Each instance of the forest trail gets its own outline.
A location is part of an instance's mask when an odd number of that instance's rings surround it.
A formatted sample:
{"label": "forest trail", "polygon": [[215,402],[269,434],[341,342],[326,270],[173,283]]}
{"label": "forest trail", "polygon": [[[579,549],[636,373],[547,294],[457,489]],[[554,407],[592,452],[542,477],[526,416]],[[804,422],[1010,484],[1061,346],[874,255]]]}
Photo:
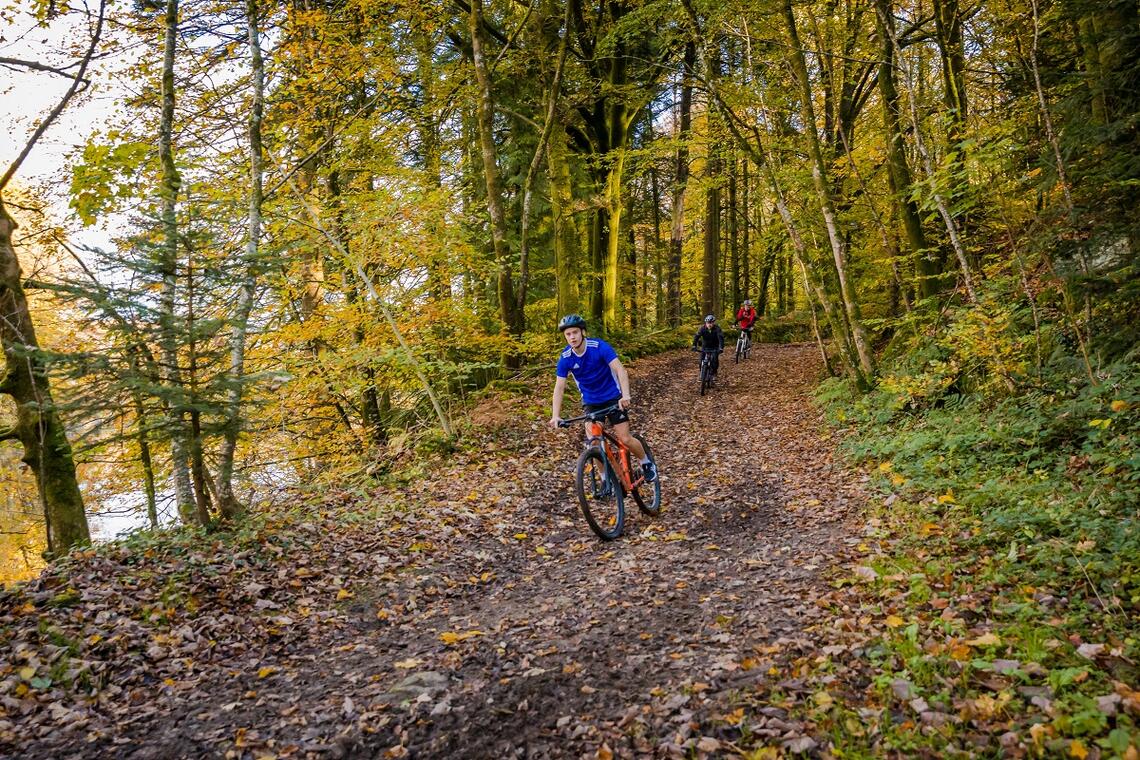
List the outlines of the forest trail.
{"label": "forest trail", "polygon": [[[770,654],[806,645],[801,630],[824,614],[813,601],[827,590],[822,575],[850,534],[843,524],[861,505],[860,479],[832,460],[834,444],[808,397],[819,376],[819,356],[813,345],[756,345],[751,358],[736,366],[726,351],[718,386],[704,399],[696,394],[696,355],[677,351],[633,363],[633,427],[653,444],[663,478],[663,513],[651,519],[629,504],[625,536],[607,544],[594,538],[573,497],[572,470],[581,433],[544,428],[548,408],[510,407],[498,411],[510,423],[484,451],[462,457],[427,481],[385,497],[429,504],[364,525],[349,538],[332,537],[321,523],[301,524],[311,532],[301,562],[299,549],[283,549],[280,563],[241,580],[250,617],[241,621],[243,637],[213,645],[208,663],[199,655],[191,687],[156,683],[143,700],[127,688],[116,698],[88,708],[70,705],[72,725],[44,710],[26,715],[43,737],[20,746],[26,756],[170,756],[527,757],[663,756],[722,752],[740,732],[719,722],[734,695],[772,675]],[[775,707],[751,730],[794,749],[812,746],[801,728]],[[340,591],[326,604],[291,579],[299,565],[307,587],[318,580]],[[179,641],[221,636],[198,627]],[[155,676],[168,666],[158,657],[148,665]],[[122,663],[126,683],[136,675]]]}

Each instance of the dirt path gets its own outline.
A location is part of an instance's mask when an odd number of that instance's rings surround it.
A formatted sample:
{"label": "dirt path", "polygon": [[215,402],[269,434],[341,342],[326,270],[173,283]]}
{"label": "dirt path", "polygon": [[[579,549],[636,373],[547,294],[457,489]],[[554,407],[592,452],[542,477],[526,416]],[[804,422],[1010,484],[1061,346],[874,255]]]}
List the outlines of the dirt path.
{"label": "dirt path", "polygon": [[[723,361],[719,387],[703,399],[695,393],[695,357],[682,351],[642,360],[631,367],[635,400],[634,429],[647,435],[660,461],[665,511],[656,519],[628,511],[625,537],[607,544],[594,539],[577,510],[571,472],[579,434],[544,430],[539,412],[519,426],[516,440],[499,442],[501,455],[459,462],[437,483],[420,483],[406,498],[432,505],[356,535],[355,551],[340,554],[347,579],[339,614],[294,636],[278,635],[260,649],[235,644],[198,672],[191,688],[168,690],[111,728],[92,730],[114,711],[94,708],[76,730],[64,727],[20,747],[29,756],[65,753],[123,757],[230,756],[542,757],[661,756],[719,752],[735,735],[715,723],[735,695],[769,674],[767,655],[794,645],[803,627],[815,619],[820,576],[845,533],[841,524],[861,501],[857,482],[830,459],[833,446],[807,398],[818,374],[818,353],[809,345],[762,346],[739,367]],[[775,709],[755,729],[792,744],[800,739],[801,729]],[[254,593],[279,608],[288,602],[260,583]]]}

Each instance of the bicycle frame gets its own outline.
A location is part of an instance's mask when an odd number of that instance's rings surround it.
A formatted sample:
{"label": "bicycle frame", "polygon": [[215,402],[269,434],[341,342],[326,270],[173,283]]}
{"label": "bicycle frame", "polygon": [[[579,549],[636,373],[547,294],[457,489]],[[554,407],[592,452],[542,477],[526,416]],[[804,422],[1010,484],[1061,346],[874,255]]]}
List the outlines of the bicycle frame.
{"label": "bicycle frame", "polygon": [[630,449],[618,439],[598,421],[590,420],[586,424],[587,434],[587,446],[596,444],[600,446],[602,450],[618,475],[623,487],[627,492],[631,491],[644,481],[644,476],[640,477],[635,481],[632,474]]}
{"label": "bicycle frame", "polygon": [[602,420],[610,413],[619,408],[615,406],[569,419],[562,420],[560,425],[564,427],[579,421],[586,421],[587,447],[596,445],[600,447],[618,476],[624,490],[628,492],[645,482],[644,476],[633,480],[630,449],[626,446],[604,426]]}

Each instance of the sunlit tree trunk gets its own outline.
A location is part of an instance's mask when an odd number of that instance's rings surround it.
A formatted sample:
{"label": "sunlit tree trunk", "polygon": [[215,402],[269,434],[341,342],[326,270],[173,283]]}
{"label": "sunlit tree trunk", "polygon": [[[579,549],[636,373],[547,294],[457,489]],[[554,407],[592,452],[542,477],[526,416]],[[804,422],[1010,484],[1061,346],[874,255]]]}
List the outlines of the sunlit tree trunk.
{"label": "sunlit tree trunk", "polygon": [[556,129],[551,135],[548,156],[548,166],[551,208],[554,221],[554,241],[558,311],[560,316],[580,310],[580,298],[579,285],[581,256],[580,235],[573,208],[573,189],[564,130]]}

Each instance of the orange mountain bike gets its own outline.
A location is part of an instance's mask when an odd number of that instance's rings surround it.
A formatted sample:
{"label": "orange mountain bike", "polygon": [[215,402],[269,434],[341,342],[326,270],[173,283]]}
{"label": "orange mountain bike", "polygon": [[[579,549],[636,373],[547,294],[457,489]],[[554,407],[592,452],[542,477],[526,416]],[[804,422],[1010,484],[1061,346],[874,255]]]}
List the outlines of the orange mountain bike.
{"label": "orange mountain bike", "polygon": [[[602,420],[619,407],[614,406],[569,419],[560,420],[559,426],[566,427],[577,422],[586,421],[587,440],[576,467],[576,491],[582,511],[592,530],[604,540],[611,540],[621,535],[624,528],[624,500],[627,495],[632,495],[639,508],[646,514],[654,516],[660,513],[661,503],[660,471],[654,482],[646,482],[640,463],[634,460],[629,449],[604,427]],[[643,447],[648,457],[656,464],[650,447],[640,435],[634,434]]]}

